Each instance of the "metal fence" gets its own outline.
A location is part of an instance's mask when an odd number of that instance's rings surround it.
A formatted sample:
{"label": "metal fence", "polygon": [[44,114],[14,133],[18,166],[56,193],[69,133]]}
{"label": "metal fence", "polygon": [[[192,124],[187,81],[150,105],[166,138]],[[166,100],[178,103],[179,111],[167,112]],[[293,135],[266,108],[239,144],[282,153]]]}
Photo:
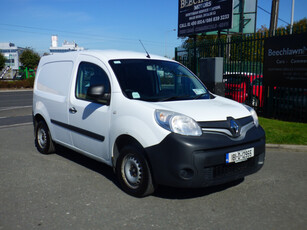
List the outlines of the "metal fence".
{"label": "metal fence", "polygon": [[[223,57],[223,80],[225,84],[225,96],[241,103],[249,104],[255,108],[260,115],[283,120],[288,120],[300,122],[307,122],[307,86],[304,88],[270,87],[265,87],[263,83],[263,72],[264,44],[265,38],[269,37],[269,33],[257,33],[238,36],[227,36],[225,35],[220,38],[214,38],[189,45],[188,43],[185,48],[180,47],[175,49],[175,59],[186,66],[199,76],[199,62],[201,58],[214,57]],[[288,30],[278,30],[275,36],[281,36],[290,34]],[[307,31],[306,27],[295,29],[294,33],[301,33]]]}

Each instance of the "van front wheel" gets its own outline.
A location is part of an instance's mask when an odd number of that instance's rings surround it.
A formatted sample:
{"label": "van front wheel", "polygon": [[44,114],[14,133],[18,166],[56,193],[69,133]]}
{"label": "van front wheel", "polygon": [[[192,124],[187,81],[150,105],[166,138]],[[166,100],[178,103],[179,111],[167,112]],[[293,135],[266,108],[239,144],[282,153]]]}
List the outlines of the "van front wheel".
{"label": "van front wheel", "polygon": [[40,120],[36,126],[35,133],[35,144],[38,151],[43,154],[48,154],[54,152],[54,146],[53,142],[51,138],[50,132],[45,122]]}
{"label": "van front wheel", "polygon": [[140,149],[134,146],[127,146],[122,149],[116,165],[116,173],[121,186],[124,191],[129,194],[133,196],[139,197],[143,197],[153,193],[154,191],[154,187],[153,183],[152,178],[148,164]]}

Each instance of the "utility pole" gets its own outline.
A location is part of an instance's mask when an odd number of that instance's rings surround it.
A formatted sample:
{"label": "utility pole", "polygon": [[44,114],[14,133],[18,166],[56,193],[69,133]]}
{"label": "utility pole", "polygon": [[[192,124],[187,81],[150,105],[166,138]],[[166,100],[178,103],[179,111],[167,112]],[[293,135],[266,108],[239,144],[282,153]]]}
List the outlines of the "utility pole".
{"label": "utility pole", "polygon": [[244,3],[245,0],[240,0],[239,11],[240,9],[240,16],[239,31],[242,35],[243,34],[244,24],[244,5],[245,1]]}
{"label": "utility pole", "polygon": [[293,26],[294,12],[294,6],[295,2],[294,4],[295,0],[292,0],[292,8],[291,17],[290,30],[290,34],[294,33],[293,32]]}
{"label": "utility pole", "polygon": [[271,36],[274,36],[275,34],[275,32],[277,28],[278,19],[279,5],[279,0],[272,0],[271,16],[269,32]]}

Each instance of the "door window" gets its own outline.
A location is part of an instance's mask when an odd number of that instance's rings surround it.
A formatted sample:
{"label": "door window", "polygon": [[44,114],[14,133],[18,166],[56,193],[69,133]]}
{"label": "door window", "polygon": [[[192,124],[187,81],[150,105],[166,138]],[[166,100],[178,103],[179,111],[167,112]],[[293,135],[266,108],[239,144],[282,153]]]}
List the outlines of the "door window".
{"label": "door window", "polygon": [[105,94],[110,94],[110,82],[107,73],[100,67],[99,66],[92,63],[85,62],[81,62],[78,69],[77,78],[76,88],[75,92],[76,98],[84,100],[89,100],[91,99],[87,97],[87,91],[90,86],[92,86],[103,85],[105,90]]}

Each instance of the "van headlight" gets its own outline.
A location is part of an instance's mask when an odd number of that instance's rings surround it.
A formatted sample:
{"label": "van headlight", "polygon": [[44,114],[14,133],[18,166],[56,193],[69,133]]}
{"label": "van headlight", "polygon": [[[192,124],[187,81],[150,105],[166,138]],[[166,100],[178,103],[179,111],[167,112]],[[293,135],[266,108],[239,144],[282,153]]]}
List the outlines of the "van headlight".
{"label": "van headlight", "polygon": [[195,121],[191,118],[182,114],[177,113],[169,111],[161,110],[156,110],[155,113],[155,118],[157,123],[163,128],[175,133],[183,135],[192,136],[201,136],[202,134],[201,128],[199,126],[196,121]]}
{"label": "van headlight", "polygon": [[258,117],[256,111],[252,108],[250,106],[244,105],[249,111],[250,112],[252,117],[254,121],[255,126],[258,127],[259,125]]}

